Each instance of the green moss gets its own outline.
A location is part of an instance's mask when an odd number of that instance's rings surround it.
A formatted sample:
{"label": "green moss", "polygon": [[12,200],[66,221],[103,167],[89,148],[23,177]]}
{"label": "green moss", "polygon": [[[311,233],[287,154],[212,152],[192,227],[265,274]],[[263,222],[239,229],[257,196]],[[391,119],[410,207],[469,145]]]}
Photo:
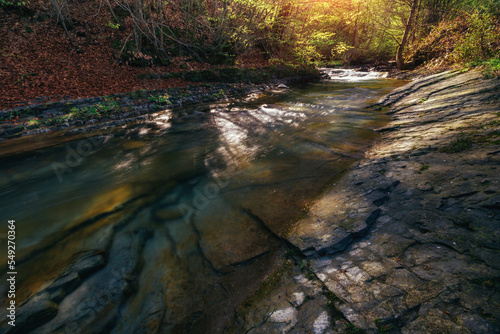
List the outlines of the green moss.
{"label": "green moss", "polygon": [[357,327],[351,323],[348,323],[344,331],[341,333],[346,334],[358,334],[365,333],[365,331]]}
{"label": "green moss", "polygon": [[420,173],[421,173],[426,170],[429,169],[430,165],[426,164],[422,164],[424,165],[421,165],[419,172]]}
{"label": "green moss", "polygon": [[325,288],[323,290],[323,295],[327,298],[329,302],[336,303],[334,302],[339,302],[341,301],[339,297],[334,294],[334,293],[329,290]]}
{"label": "green moss", "polygon": [[457,139],[453,141],[448,145],[444,147],[439,150],[440,152],[449,153],[458,153],[466,150],[472,147],[472,146],[474,142],[472,138],[468,136],[464,136],[462,137]]}
{"label": "green moss", "polygon": [[467,63],[465,66],[468,68],[474,68],[476,67],[481,69],[483,74],[485,78],[496,78],[500,77],[500,58],[496,57],[498,58],[492,58],[485,60],[478,61]]}
{"label": "green moss", "polygon": [[170,98],[168,94],[158,94],[160,95],[155,95],[148,97],[148,100],[155,102],[161,105],[170,105],[172,104],[170,100],[168,99]]}
{"label": "green moss", "polygon": [[37,119],[30,119],[27,124],[27,127],[31,129],[39,127],[41,125],[41,121]]}

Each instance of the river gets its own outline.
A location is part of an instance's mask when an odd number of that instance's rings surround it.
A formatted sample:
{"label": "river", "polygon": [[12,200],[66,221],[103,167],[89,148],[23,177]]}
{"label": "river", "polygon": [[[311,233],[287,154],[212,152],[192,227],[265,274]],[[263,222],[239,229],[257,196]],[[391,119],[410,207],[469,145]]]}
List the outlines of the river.
{"label": "river", "polygon": [[[6,241],[8,220],[16,221],[16,303],[21,304],[29,298],[34,306],[56,311],[40,313],[35,333],[150,333],[211,333],[222,332],[230,325],[235,306],[244,301],[280,261],[283,248],[280,238],[320,192],[333,182],[354,162],[362,157],[367,148],[378,136],[372,129],[383,126],[389,118],[381,112],[364,108],[404,82],[385,78],[376,73],[326,69],[329,78],[309,84],[234,100],[156,112],[147,118],[119,127],[53,143],[45,147],[16,154],[0,151],[0,236]],[[75,275],[75,263],[94,260],[98,255],[105,263],[92,267],[92,273]],[[20,148],[36,139],[26,137],[15,142]],[[0,254],[1,263],[8,263],[6,250]],[[45,301],[48,306],[37,305],[37,298]]]}

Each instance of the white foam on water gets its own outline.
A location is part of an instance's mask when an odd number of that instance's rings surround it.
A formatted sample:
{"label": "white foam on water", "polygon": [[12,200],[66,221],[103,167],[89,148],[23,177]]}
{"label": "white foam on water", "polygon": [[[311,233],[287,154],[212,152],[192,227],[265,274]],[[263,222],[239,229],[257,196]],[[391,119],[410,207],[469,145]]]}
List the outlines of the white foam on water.
{"label": "white foam on water", "polygon": [[320,68],[321,72],[322,72],[327,76],[329,80],[338,81],[359,81],[376,79],[383,78],[387,77],[388,72],[363,71],[359,71],[352,69],[340,69],[324,68]]}

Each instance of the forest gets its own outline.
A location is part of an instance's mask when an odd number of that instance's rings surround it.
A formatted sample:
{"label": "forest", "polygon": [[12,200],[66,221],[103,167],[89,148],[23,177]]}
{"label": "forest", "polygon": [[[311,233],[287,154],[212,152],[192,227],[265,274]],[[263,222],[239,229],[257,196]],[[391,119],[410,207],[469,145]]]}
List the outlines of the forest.
{"label": "forest", "polygon": [[0,333],[316,333],[500,333],[500,173],[500,0],[0,0],[0,222],[0,241],[8,245],[0,255],[4,270],[0,287]]}
{"label": "forest", "polygon": [[[495,0],[339,0],[332,1],[304,0],[96,0],[73,1],[68,0],[0,0],[0,46],[1,92],[7,100],[0,107],[15,105],[16,101],[50,95],[59,90],[62,96],[94,96],[104,87],[106,93],[156,87],[158,82],[142,88],[139,79],[149,79],[151,67],[156,68],[155,73],[171,73],[163,78],[172,79],[167,85],[176,85],[174,79],[184,79],[176,72],[217,67],[259,68],[288,69],[285,73],[327,65],[387,64],[392,60],[400,70],[413,68],[417,66],[444,67],[456,64],[471,66],[485,65],[494,73],[498,73],[500,52],[500,3]],[[111,83],[111,74],[125,85],[121,87],[116,83]]]}

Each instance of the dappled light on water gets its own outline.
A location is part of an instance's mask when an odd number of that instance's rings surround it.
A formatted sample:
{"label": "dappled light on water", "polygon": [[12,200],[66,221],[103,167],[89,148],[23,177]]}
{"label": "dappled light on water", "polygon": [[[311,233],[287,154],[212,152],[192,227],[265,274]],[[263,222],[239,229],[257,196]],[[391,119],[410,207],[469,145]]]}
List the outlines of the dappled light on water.
{"label": "dappled light on water", "polygon": [[[146,305],[162,305],[171,312],[164,316],[171,324],[182,324],[192,318],[192,312],[198,312],[201,323],[211,328],[216,314],[232,314],[232,309],[247,292],[240,292],[265,277],[279,244],[277,240],[314,197],[362,155],[377,136],[373,129],[383,125],[389,117],[379,112],[363,108],[402,82],[385,79],[341,82],[326,80],[256,98],[160,111],[125,125],[32,152],[10,157],[7,163],[1,165],[0,198],[2,216],[17,220],[21,263],[19,267],[19,293],[27,298],[43,285],[37,278],[48,279],[65,270],[78,253],[90,251],[106,251],[107,265],[83,283],[59,308],[58,317],[68,317],[65,321],[80,321],[70,307],[101,293],[107,296],[105,308],[112,309],[120,307],[122,314],[117,325],[126,327],[141,314],[149,314]],[[134,281],[134,293],[126,295],[124,290],[102,287],[103,282],[122,282]],[[210,308],[203,308],[207,300],[214,301]]]}

